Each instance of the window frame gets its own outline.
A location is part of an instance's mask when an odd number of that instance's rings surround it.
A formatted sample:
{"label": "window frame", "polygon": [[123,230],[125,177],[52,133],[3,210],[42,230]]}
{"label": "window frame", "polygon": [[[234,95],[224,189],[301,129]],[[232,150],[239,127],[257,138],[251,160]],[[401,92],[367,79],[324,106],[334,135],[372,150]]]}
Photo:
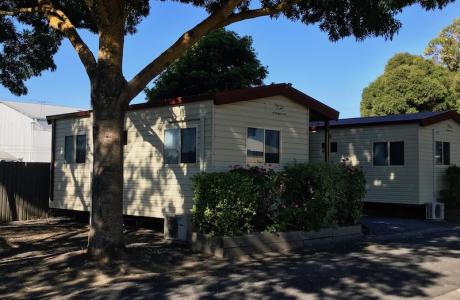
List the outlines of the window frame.
{"label": "window frame", "polygon": [[[452,151],[451,142],[447,142],[442,140],[436,140],[434,146],[434,157],[433,157],[435,165],[438,166],[450,166],[451,164],[451,155]],[[441,145],[441,152],[440,163],[438,163],[437,158],[437,144],[440,143]],[[448,144],[449,146],[449,156],[448,163],[446,163],[445,154],[445,145]]]}
{"label": "window frame", "polygon": [[[253,126],[247,126],[245,132],[245,157],[246,165],[253,166],[262,165],[260,164],[266,165],[270,164],[271,165],[279,165],[281,164],[282,156],[282,148],[283,142],[282,132],[281,128],[268,127],[264,127],[260,126],[261,127]],[[248,132],[249,128],[258,129],[264,130],[263,131],[263,163],[258,163],[248,162]],[[276,163],[266,162],[266,130],[275,131],[279,132],[279,162]]]}
{"label": "window frame", "polygon": [[[175,125],[177,126],[171,125],[167,126],[163,129],[162,144],[163,147],[162,152],[163,166],[174,166],[191,165],[195,165],[200,163],[200,158],[199,153],[200,149],[200,145],[198,142],[199,134],[199,125],[189,125],[183,126]],[[174,130],[174,129],[179,131],[179,144],[178,163],[165,163],[165,132],[168,130]],[[185,163],[181,162],[182,144],[182,129],[191,129],[195,129],[195,162]]]}
{"label": "window frame", "polygon": [[[372,165],[376,167],[390,167],[388,166],[397,167],[403,167],[406,165],[405,152],[406,152],[405,141],[401,140],[391,140],[387,141],[374,141],[372,144]],[[403,156],[403,164],[391,164],[391,143],[399,143],[397,142],[402,142],[404,151]],[[387,159],[386,157],[387,164],[383,164],[381,165],[375,164],[375,158],[374,160],[375,154],[375,144],[378,143],[386,143],[387,149]]]}
{"label": "window frame", "polygon": [[[78,132],[78,133],[70,135],[65,135],[64,142],[64,164],[68,165],[75,164],[83,164],[87,163],[88,145],[88,136],[86,132]],[[79,136],[83,136],[85,137],[84,141],[85,141],[84,161],[80,162],[77,162],[77,137]],[[72,140],[72,157],[70,163],[66,158],[66,153],[67,155],[66,147],[67,143],[66,142],[67,138],[71,138]]]}

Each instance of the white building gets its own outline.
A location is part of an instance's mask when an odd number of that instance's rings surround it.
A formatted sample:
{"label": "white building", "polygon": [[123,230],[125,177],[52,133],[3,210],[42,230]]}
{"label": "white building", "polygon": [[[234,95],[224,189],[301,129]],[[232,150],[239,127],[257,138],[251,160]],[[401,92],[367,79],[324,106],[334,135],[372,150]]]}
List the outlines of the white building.
{"label": "white building", "polygon": [[78,111],[82,109],[76,108],[36,103],[31,103],[7,101],[0,101],[0,161],[48,162],[51,162],[51,126],[47,124],[46,115],[69,113]]}

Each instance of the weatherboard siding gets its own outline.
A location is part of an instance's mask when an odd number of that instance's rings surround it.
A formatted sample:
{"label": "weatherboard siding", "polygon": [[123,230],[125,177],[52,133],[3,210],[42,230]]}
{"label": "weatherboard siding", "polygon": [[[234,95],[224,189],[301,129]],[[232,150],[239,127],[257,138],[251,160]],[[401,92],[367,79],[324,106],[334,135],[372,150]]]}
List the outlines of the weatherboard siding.
{"label": "weatherboard siding", "polygon": [[[198,173],[209,169],[211,160],[212,114],[212,101],[203,101],[182,105],[129,111],[126,118],[125,127],[127,131],[127,144],[124,150],[124,179],[123,206],[124,214],[154,217],[162,217],[166,214],[178,214],[189,213],[192,206],[192,191],[191,176]],[[76,210],[89,210],[92,159],[91,118],[56,120],[56,148],[54,194],[54,200],[50,203],[51,207]],[[197,163],[193,164],[165,165],[163,161],[163,150],[164,130],[168,128],[184,128],[186,127],[197,127]],[[85,164],[64,164],[64,136],[79,134],[84,132],[87,134],[87,160]]]}
{"label": "weatherboard siding", "polygon": [[444,178],[447,165],[433,165],[434,161],[433,134],[434,132],[434,141],[450,142],[450,151],[451,155],[450,160],[451,165],[460,165],[460,125],[451,119],[428,126],[420,127],[419,134],[420,151],[419,155],[420,159],[420,171],[419,175],[420,183],[420,203],[427,203],[440,198],[440,191],[445,188],[445,183]]}
{"label": "weatherboard siding", "polygon": [[305,107],[294,102],[283,96],[275,96],[273,97],[261,98],[253,100],[214,106],[213,146],[212,165],[214,171],[223,171],[227,170],[234,165],[246,165],[246,151],[247,127],[280,130],[281,143],[280,164],[264,164],[265,167],[279,168],[295,162],[308,162],[309,141],[308,134],[309,110]]}
{"label": "weatherboard siding", "polygon": [[[56,121],[55,132],[55,150],[54,173],[53,198],[50,202],[50,207],[54,208],[84,211],[88,211],[90,207],[91,190],[92,154],[92,133],[91,118],[78,118],[76,119],[62,119]],[[87,138],[87,149],[86,162],[82,164],[66,164],[64,160],[65,136],[75,135],[86,134]]]}
{"label": "weatherboard siding", "polygon": [[[366,175],[366,182],[367,194],[364,201],[369,202],[406,204],[418,204],[418,147],[418,124],[410,124],[398,125],[369,126],[336,128],[331,128],[331,142],[337,142],[338,146],[338,151],[330,155],[331,162],[339,163],[344,159],[352,165],[362,167]],[[405,155],[405,162],[404,166],[373,166],[373,142],[390,142],[392,141],[404,141]],[[310,162],[320,162],[324,161],[324,154],[322,151],[322,144],[324,141],[324,130],[318,130],[310,135]]]}

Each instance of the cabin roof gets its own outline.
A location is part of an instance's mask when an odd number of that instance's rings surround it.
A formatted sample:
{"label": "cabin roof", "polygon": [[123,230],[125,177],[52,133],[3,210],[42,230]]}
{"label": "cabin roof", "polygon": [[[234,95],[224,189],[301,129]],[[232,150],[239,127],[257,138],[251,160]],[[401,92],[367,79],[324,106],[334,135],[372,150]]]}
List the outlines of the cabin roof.
{"label": "cabin roof", "polygon": [[[423,112],[407,114],[402,114],[382,116],[363,117],[355,118],[350,118],[335,120],[329,122],[329,127],[350,127],[373,126],[391,124],[417,123],[421,126],[425,126],[437,123],[446,120],[451,119],[460,124],[460,115],[457,111],[449,110],[451,111],[433,112]],[[319,128],[324,127],[325,121],[315,121],[310,123],[310,127]]]}
{"label": "cabin roof", "polygon": [[[276,96],[280,95],[290,99],[295,102],[308,108],[311,112],[311,120],[317,121],[324,120],[338,120],[339,112],[308,95],[294,88],[290,84],[282,83],[255,87],[204,94],[192,96],[171,98],[149,103],[134,104],[129,106],[127,110],[137,110],[165,106],[171,106],[208,100],[213,100],[214,105],[221,105],[267,97]],[[46,116],[49,124],[53,120],[80,117],[90,117],[91,110],[70,113]]]}

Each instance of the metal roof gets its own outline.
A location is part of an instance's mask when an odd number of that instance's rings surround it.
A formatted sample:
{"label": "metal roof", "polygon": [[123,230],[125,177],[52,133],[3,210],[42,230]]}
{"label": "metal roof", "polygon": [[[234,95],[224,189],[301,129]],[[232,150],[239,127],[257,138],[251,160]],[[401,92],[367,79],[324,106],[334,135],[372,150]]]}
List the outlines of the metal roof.
{"label": "metal roof", "polygon": [[[340,119],[336,121],[330,121],[329,123],[330,127],[352,127],[365,126],[389,124],[414,123],[418,123],[422,126],[428,125],[449,119],[452,119],[460,123],[460,115],[455,111],[443,111],[441,112],[423,112],[407,114],[403,114],[380,116],[364,117]],[[324,127],[324,122],[310,122],[310,127]]]}
{"label": "metal roof", "polygon": [[46,120],[46,115],[52,115],[69,113],[86,110],[82,108],[80,108],[63,106],[46,104],[38,103],[22,102],[10,101],[4,101],[0,100],[0,102],[13,109],[33,119],[38,120]]}
{"label": "metal roof", "polygon": [[[297,103],[310,109],[312,120],[336,120],[339,116],[339,112],[325,104],[294,88],[290,84],[280,83],[254,87],[245,88],[191,96],[181,97],[159,100],[154,102],[134,104],[129,106],[128,110],[134,110],[145,109],[154,107],[179,105],[188,103],[208,100],[212,100],[215,105],[222,105],[231,103],[281,95]],[[48,115],[47,119],[49,123],[53,120],[68,118],[89,117],[91,113],[91,109],[87,111],[77,112],[68,114]]]}

